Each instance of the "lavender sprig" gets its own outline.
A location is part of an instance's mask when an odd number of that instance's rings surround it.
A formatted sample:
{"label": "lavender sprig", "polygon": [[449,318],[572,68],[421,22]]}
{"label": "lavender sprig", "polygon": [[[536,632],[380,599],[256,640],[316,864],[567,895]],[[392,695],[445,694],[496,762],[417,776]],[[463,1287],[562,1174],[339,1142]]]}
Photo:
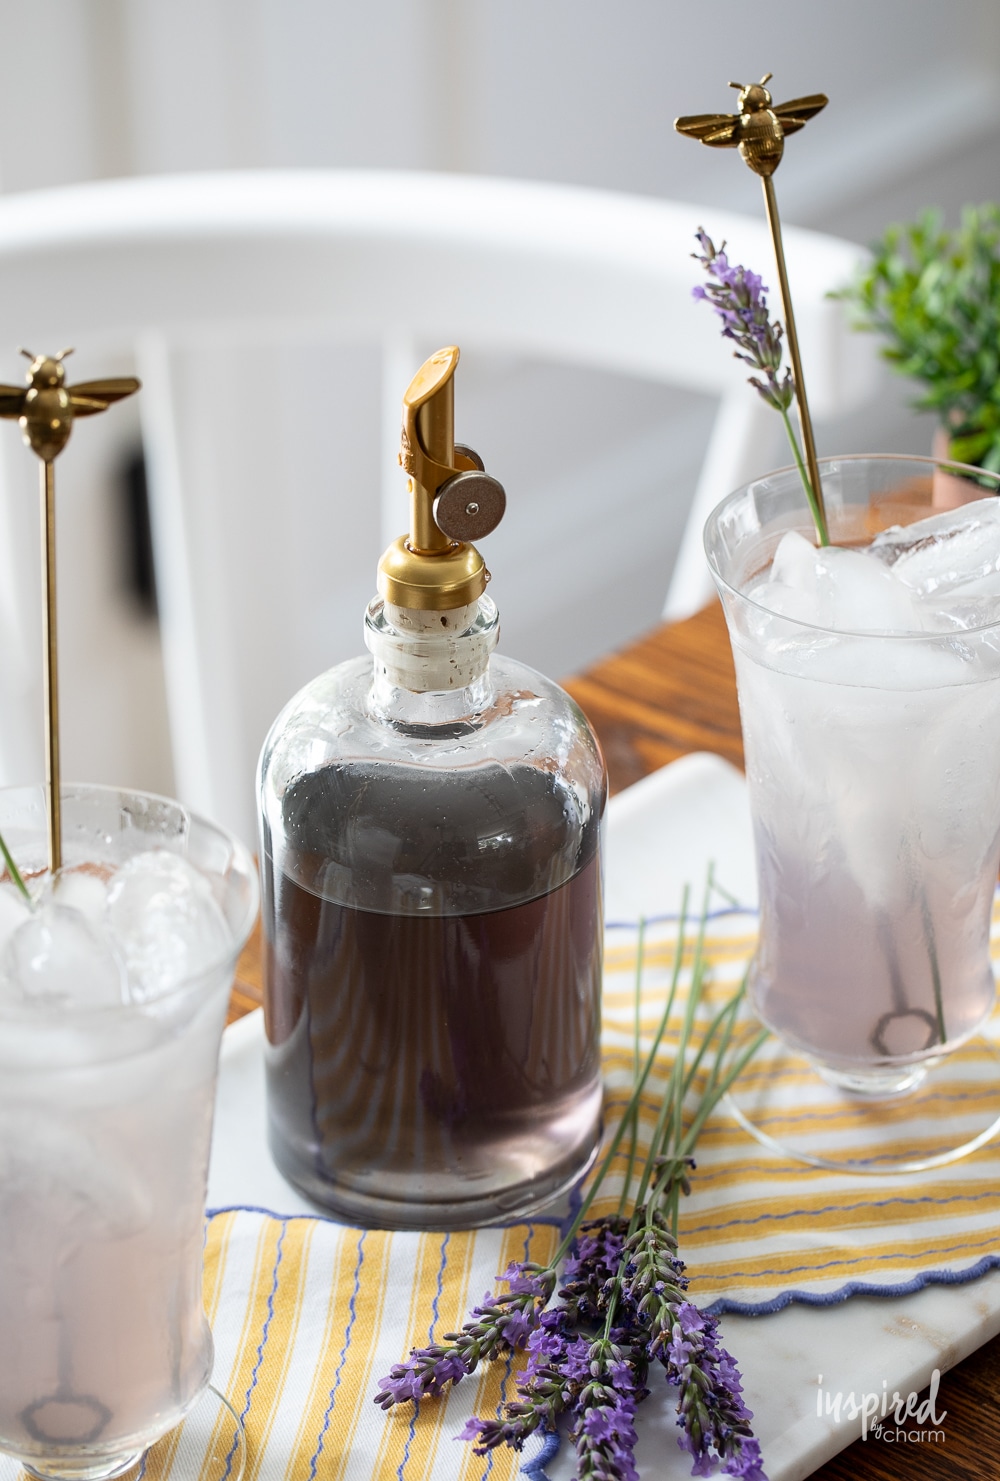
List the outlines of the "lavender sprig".
{"label": "lavender sprig", "polygon": [[704,266],[709,276],[708,286],[692,288],[692,297],[710,303],[723,322],[723,336],[734,340],[739,347],[733,354],[761,373],[765,379],[750,376],[749,380],[767,403],[780,412],[787,413],[794,399],[795,388],[791,370],[786,369],[782,379],[781,374],[783,328],[779,322],[771,323],[762,279],[747,268],[730,265],[724,243],[717,249],[705,231],[700,228],[695,235],[703,252],[691,255]]}
{"label": "lavender sprig", "polygon": [[580,1392],[576,1407],[576,1418],[571,1434],[578,1459],[577,1476],[580,1481],[640,1481],[633,1454],[637,1439],[634,1422],[637,1403],[649,1393],[638,1374],[636,1364],[619,1344],[606,1338],[593,1344],[590,1355],[591,1377]]}
{"label": "lavender sprig", "polygon": [[[707,1116],[766,1036],[762,1032],[732,1060],[728,1054],[743,987],[711,1020],[696,1049],[694,1027],[705,980],[704,941],[712,879],[711,872],[695,941],[690,990],[669,1085],[644,1164],[634,1167],[640,1101],[673,1011],[685,946],[687,897],[685,893],[668,1001],[623,1116],[576,1218],[548,1265],[512,1264],[502,1276],[509,1290],[486,1297],[459,1334],[446,1334],[446,1343],[412,1351],[409,1362],[394,1366],[375,1399],[384,1406],[437,1393],[472,1372],[480,1360],[526,1347],[528,1361],[516,1383],[517,1397],[499,1418],[470,1418],[460,1434],[482,1456],[502,1444],[519,1451],[532,1433],[552,1431],[565,1414],[577,1455],[577,1481],[639,1481],[634,1459],[636,1406],[646,1397],[650,1363],[658,1363],[678,1393],[679,1444],[693,1456],[693,1475],[710,1475],[716,1468],[749,1481],[766,1481],[734,1361],[718,1342],[716,1322],[700,1313],[686,1295],[688,1283],[675,1238],[678,1199],[688,1191],[694,1144]],[[630,1130],[624,1193],[616,1213],[587,1222],[586,1213]],[[682,1111],[701,1063],[708,1059],[708,1073],[693,1118],[685,1128]],[[638,1181],[631,1216],[623,1214],[634,1175]],[[548,1306],[565,1255],[558,1305]]]}
{"label": "lavender sprig", "polygon": [[691,1302],[683,1302],[674,1310],[670,1345],[661,1345],[658,1354],[671,1383],[679,1387],[678,1421],[682,1432],[679,1444],[694,1457],[693,1475],[712,1475],[717,1461],[721,1461],[724,1474],[750,1481],[766,1481],[759,1446],[750,1427],[751,1414],[743,1401],[740,1374],[730,1354],[718,1342],[716,1319],[701,1312]]}
{"label": "lavender sprig", "polygon": [[646,1349],[649,1359],[659,1361],[666,1370],[668,1381],[679,1389],[677,1410],[681,1446],[695,1458],[694,1475],[711,1475],[720,1462],[725,1474],[745,1477],[747,1481],[765,1481],[759,1448],[749,1423],[752,1416],[743,1401],[739,1371],[730,1354],[718,1342],[716,1319],[705,1315],[684,1295],[688,1284],[683,1263],[676,1256],[677,1242],[655,1210],[626,1243],[626,1265],[623,1282],[625,1292],[645,1318],[651,1335]]}
{"label": "lavender sprig", "polygon": [[742,265],[731,266],[723,242],[718,249],[703,228],[695,234],[702,252],[691,254],[705,268],[709,280],[707,286],[698,285],[691,290],[694,298],[708,302],[723,322],[723,335],[738,344],[733,355],[760,373],[747,378],[763,399],[780,413],[815,524],[819,544],[824,547],[830,543],[824,513],[815,495],[788,412],[797,393],[791,369],[781,374],[783,327],[777,320],[771,321],[765,295],[767,290],[759,276]]}
{"label": "lavender sprig", "polygon": [[406,1400],[441,1394],[448,1383],[456,1383],[475,1370],[481,1360],[504,1356],[524,1345],[552,1295],[556,1282],[556,1270],[529,1263],[512,1263],[500,1278],[508,1283],[509,1289],[502,1293],[485,1293],[483,1305],[474,1308],[470,1319],[458,1333],[445,1333],[445,1343],[412,1350],[408,1362],[395,1365],[383,1380],[374,1400],[386,1409]]}

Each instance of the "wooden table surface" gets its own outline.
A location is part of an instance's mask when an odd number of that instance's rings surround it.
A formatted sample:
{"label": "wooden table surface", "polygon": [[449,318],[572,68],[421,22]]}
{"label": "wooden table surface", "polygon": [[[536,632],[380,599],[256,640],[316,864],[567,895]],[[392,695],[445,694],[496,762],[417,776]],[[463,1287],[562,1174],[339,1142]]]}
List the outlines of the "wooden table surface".
{"label": "wooden table surface", "polygon": [[[708,749],[742,766],[742,747],[733,666],[721,608],[716,604],[682,623],[665,624],[627,648],[564,683],[581,705],[599,736],[607,760],[612,792],[619,791],[661,766],[689,752]],[[946,1410],[944,1445],[917,1443],[890,1446],[874,1440],[856,1442],[814,1474],[817,1481],[993,1481],[1000,1476],[1000,1336],[946,1374],[941,1382],[937,1411]],[[261,1003],[260,933],[256,932],[239,962],[231,1003],[231,1018],[239,1017]]]}

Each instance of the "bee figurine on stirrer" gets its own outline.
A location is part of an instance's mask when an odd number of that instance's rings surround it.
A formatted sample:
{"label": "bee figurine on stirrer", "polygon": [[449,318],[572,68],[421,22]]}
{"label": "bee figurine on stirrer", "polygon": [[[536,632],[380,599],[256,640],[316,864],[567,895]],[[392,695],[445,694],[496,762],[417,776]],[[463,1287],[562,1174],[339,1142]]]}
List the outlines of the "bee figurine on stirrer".
{"label": "bee figurine on stirrer", "polygon": [[768,73],[756,84],[729,83],[738,90],[739,113],[681,116],[675,120],[675,130],[715,148],[737,148],[746,163],[761,178],[767,216],[777,268],[789,352],[802,431],[803,447],[808,474],[821,513],[823,499],[811,420],[808,409],[790,290],[787,276],[773,176],[783,156],[785,137],[801,128],[829,102],[824,94],[808,95],[774,107],[766,85],[772,74]]}
{"label": "bee figurine on stirrer", "polygon": [[108,378],[66,386],[64,361],[73,350],[65,349],[50,357],[21,350],[30,362],[26,388],[0,384],[0,417],[19,420],[24,441],[42,461],[40,484],[43,538],[43,651],[46,749],[46,791],[50,871],[53,875],[62,864],[55,545],[54,461],[69,440],[75,417],[97,414],[140,389],[140,381],[133,377]]}

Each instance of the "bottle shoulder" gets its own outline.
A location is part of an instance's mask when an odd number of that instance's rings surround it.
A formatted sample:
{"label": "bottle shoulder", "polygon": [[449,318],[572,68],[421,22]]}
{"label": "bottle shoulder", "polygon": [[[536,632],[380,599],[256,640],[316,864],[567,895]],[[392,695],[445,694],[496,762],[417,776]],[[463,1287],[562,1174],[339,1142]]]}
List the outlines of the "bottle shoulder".
{"label": "bottle shoulder", "polygon": [[489,662],[490,698],[476,714],[439,724],[400,724],[377,714],[372,705],[372,660],[364,655],[342,663],[314,679],[295,695],[277,717],[263,745],[259,776],[279,791],[305,770],[317,770],[333,763],[370,761],[434,771],[460,770],[479,765],[522,763],[550,769],[552,762],[604,772],[597,740],[579,706],[558,684],[518,661],[494,653]]}
{"label": "bottle shoulder", "polygon": [[598,744],[578,706],[560,687],[521,663],[494,655],[490,662],[491,697],[482,712],[461,723],[396,727],[371,712],[372,661],[352,660],[321,676],[296,696],[275,723],[262,754],[259,777],[264,864],[324,898],[386,912],[472,913],[519,903],[563,884],[596,855],[606,796],[606,777]]}

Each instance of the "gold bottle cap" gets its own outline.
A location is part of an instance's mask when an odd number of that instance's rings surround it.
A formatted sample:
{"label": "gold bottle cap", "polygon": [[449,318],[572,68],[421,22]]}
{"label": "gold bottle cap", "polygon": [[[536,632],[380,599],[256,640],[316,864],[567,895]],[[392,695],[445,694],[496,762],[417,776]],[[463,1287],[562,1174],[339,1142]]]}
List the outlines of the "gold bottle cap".
{"label": "gold bottle cap", "polygon": [[404,394],[400,464],[410,476],[410,531],[387,548],[378,565],[378,591],[385,601],[399,607],[445,611],[475,602],[484,592],[490,576],[480,553],[465,536],[481,537],[497,526],[505,504],[502,487],[483,470],[479,459],[454,441],[454,373],[459,360],[459,348],[452,346],[437,351],[421,366]]}

